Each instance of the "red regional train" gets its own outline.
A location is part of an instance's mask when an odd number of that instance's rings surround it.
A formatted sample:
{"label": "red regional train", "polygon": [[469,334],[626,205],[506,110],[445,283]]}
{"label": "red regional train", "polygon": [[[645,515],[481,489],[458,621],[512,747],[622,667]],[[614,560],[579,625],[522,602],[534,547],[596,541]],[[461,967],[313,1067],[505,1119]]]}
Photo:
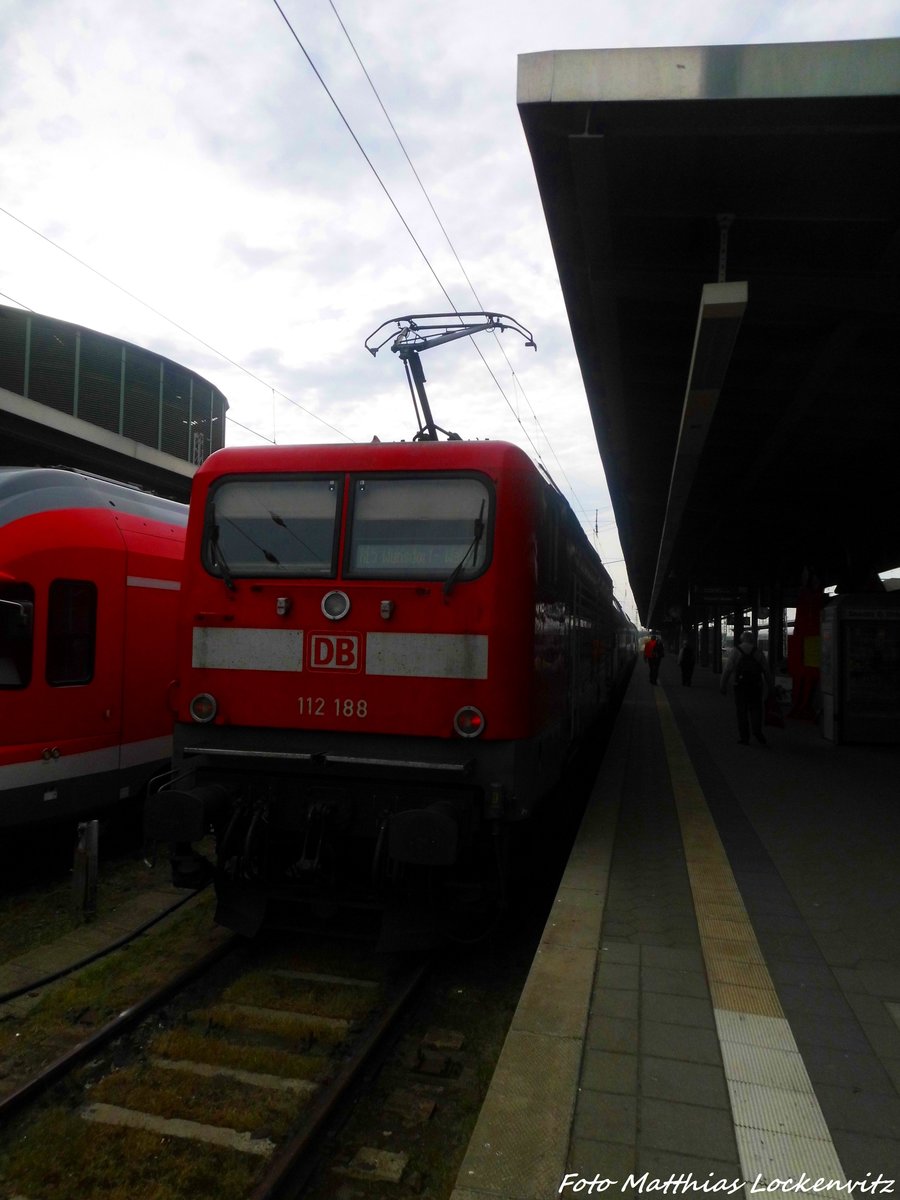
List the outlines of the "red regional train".
{"label": "red regional train", "polygon": [[519,449],[503,442],[415,441],[410,443],[228,448],[210,455],[194,477],[180,608],[173,782],[152,797],[147,832],[158,840],[187,844],[216,829],[219,922],[252,935],[279,898],[346,896],[364,881],[376,894],[410,896],[418,885],[440,900],[480,887],[501,891],[510,829],[529,818],[560,774],[574,741],[602,711],[634,655],[634,632],[613,598],[611,581],[568,505]]}
{"label": "red regional train", "polygon": [[0,830],[94,816],[117,807],[133,807],[138,817],[147,780],[170,766],[173,715],[166,698],[174,676],[175,623],[188,506],[67,469],[0,467]]}

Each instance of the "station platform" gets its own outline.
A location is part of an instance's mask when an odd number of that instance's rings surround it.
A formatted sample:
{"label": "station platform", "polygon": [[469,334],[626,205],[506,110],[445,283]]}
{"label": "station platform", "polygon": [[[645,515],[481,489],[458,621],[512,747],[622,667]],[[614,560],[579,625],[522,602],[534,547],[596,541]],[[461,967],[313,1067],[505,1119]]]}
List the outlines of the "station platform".
{"label": "station platform", "polygon": [[557,1196],[717,1193],[791,1197],[900,1194],[900,747],[834,746],[812,724],[792,721],[766,730],[767,746],[739,744],[733,698],[719,695],[720,677],[699,667],[687,688],[672,657],[663,660],[659,686],[651,686],[643,662],[636,665],[537,954],[452,1193],[452,1200],[545,1200]]}

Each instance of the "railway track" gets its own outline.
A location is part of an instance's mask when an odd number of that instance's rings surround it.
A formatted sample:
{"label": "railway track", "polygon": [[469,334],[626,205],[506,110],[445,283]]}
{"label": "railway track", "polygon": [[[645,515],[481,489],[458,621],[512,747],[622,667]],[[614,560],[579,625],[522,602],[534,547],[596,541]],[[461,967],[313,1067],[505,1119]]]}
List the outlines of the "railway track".
{"label": "railway track", "polygon": [[288,1194],[326,1123],[426,974],[426,964],[390,964],[352,946],[338,948],[310,943],[302,946],[230,944],[108,1024],[0,1102],[0,1174],[5,1196],[34,1200],[83,1200],[103,1196],[105,1200],[180,1200],[181,1196],[269,1200]]}
{"label": "railway track", "polygon": [[[143,985],[135,956],[175,963],[176,953],[210,944],[203,918],[209,903],[201,897],[184,934],[154,950],[155,933],[117,959],[130,987],[87,1000],[76,981],[71,994],[71,1025],[90,1028],[114,1012],[115,1019],[0,1102],[0,1200],[181,1200],[182,1196],[223,1200],[272,1200],[303,1195],[304,1200],[446,1199],[471,1131],[554,890],[550,870],[546,887],[530,885],[517,900],[529,900],[520,919],[476,945],[444,948],[404,1022],[393,1020],[423,969],[410,973],[399,959],[373,954],[369,945],[294,933],[290,945],[240,941],[241,954],[229,957],[224,945],[194,973],[184,972],[161,993],[136,1001]],[[542,845],[565,843],[564,831],[547,829]],[[0,1045],[10,1046],[10,1028],[0,1008]],[[30,1011],[27,1007],[18,1038],[28,1043]],[[391,1048],[382,1054],[364,1058],[379,1042]],[[87,973],[101,973],[115,964],[97,963]],[[363,1072],[351,1103],[343,1100]],[[0,1092],[5,1067],[0,1053]]]}

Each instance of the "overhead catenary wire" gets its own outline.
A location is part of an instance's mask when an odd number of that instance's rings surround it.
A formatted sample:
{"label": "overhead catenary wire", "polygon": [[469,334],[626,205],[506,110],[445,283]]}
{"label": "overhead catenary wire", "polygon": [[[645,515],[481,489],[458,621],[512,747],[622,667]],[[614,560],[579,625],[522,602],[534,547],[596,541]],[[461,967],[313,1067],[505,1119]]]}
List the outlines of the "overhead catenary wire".
{"label": "overhead catenary wire", "polygon": [[353,129],[308,51],[293,27],[278,0],[272,0],[290,33],[326,94],[392,207],[416,247],[442,293],[452,307],[456,310],[452,300],[425,252],[392,196],[374,164]]}
{"label": "overhead catenary wire", "polygon": [[0,296],[21,308],[22,308],[30,312],[36,311],[29,306],[4,293],[0,292]]}
{"label": "overhead catenary wire", "polygon": [[[333,0],[329,0],[329,4],[354,55],[416,181],[479,308],[484,310],[484,305],[459,255],[447,230],[433,203],[426,187],[409,154],[404,143],[346,26]],[[549,438],[496,332],[493,337],[507,364],[515,385],[523,397],[539,430],[556,462],[573,498],[577,510],[587,517],[588,511],[581,503]],[[506,401],[514,418],[522,429],[540,461],[541,456],[523,423],[518,412],[511,403],[477,344],[473,342],[473,347],[482,359],[492,378]],[[443,285],[438,281],[445,296],[453,307],[453,312],[459,312]],[[387,194],[387,188],[378,176],[382,187]],[[436,274],[429,261],[428,266],[437,279]],[[349,125],[341,112],[342,119],[349,130]],[[358,146],[358,140],[350,129]],[[316,76],[321,79],[318,70]],[[307,53],[307,60],[312,64]],[[372,165],[367,155],[367,162]]]}
{"label": "overhead catenary wire", "polygon": [[[378,171],[356,134],[305,46],[296,32],[278,0],[272,0],[273,3],[341,120],[419,253],[442,293],[456,314],[460,312],[453,300]],[[522,430],[540,462],[541,454],[530,435],[518,416],[498,379],[477,344],[473,343],[475,349]]]}
{"label": "overhead catenary wire", "polygon": [[[348,42],[394,136],[458,265],[480,309],[484,310],[484,306],[467,272],[440,217],[433,204],[426,188],[418,173],[369,73],[333,1],[329,0],[330,6]],[[445,291],[448,301],[452,302]]]}
{"label": "overhead catenary wire", "polygon": [[[0,212],[71,259],[78,264],[143,307],[257,382],[269,389],[272,385],[238,362],[123,286],[5,208],[0,205]],[[354,440],[338,428],[278,389],[274,389],[280,397],[350,442]],[[244,429],[249,428],[227,416],[228,420]],[[248,429],[254,434],[258,431]]]}

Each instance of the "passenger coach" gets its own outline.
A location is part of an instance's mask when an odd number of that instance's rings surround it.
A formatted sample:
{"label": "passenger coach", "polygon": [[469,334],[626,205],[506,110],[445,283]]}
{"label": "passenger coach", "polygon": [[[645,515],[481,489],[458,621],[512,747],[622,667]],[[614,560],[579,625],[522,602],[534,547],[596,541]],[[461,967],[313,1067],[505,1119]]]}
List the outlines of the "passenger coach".
{"label": "passenger coach", "polygon": [[128,487],[67,470],[0,468],[0,829],[95,815],[123,806],[138,807],[150,777],[170,767],[172,715],[165,698],[174,678],[176,603],[180,582],[187,507]]}

